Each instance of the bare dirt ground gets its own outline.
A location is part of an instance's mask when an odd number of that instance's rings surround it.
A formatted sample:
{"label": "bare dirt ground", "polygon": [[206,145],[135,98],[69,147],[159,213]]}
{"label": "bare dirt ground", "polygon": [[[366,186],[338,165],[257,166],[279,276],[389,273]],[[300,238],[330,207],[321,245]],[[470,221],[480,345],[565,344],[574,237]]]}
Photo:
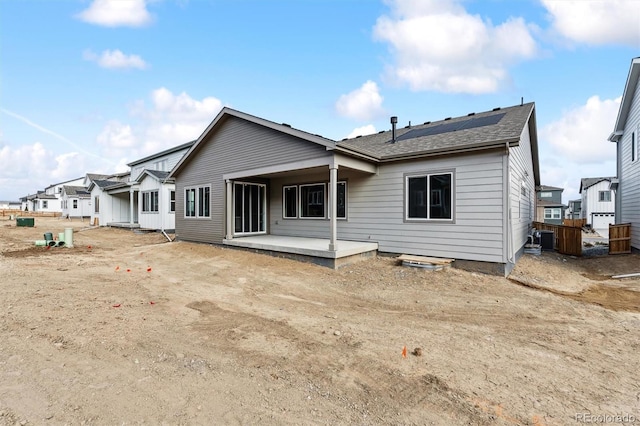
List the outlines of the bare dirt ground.
{"label": "bare dirt ground", "polygon": [[[87,228],[87,222],[37,218],[35,228],[15,228],[15,221],[0,222],[0,425],[63,424],[306,424],[567,425],[584,423],[585,416],[621,416],[595,419],[626,420],[626,424],[640,424],[640,278],[613,280],[611,274],[640,272],[639,255],[574,259],[552,253],[522,257],[510,280],[452,269],[434,272],[399,266],[394,259],[381,257],[335,271],[299,262],[213,246],[169,241],[158,234],[137,234],[127,230]],[[73,226],[75,248],[35,248],[33,241]]]}

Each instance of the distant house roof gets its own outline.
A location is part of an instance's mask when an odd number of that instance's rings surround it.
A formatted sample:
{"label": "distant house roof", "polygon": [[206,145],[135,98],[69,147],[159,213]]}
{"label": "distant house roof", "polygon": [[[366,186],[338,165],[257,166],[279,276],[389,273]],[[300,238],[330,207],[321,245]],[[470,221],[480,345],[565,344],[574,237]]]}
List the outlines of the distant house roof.
{"label": "distant house roof", "polygon": [[123,183],[119,181],[105,180],[94,180],[92,184],[97,186],[103,189],[117,185],[119,185]]}
{"label": "distant house roof", "polygon": [[[390,130],[371,135],[342,140],[336,145],[341,148],[368,155],[381,161],[458,152],[464,152],[497,147],[514,146],[518,144],[523,130],[534,112],[534,103],[528,103],[521,105],[505,108],[497,108],[490,111],[432,122],[396,129],[396,140],[392,141],[392,131]],[[537,135],[532,135],[532,145],[537,146]]]}
{"label": "distant house roof", "polygon": [[84,198],[89,197],[90,194],[86,188],[82,186],[63,186],[64,193],[68,196],[76,196],[80,198]]}
{"label": "distant house roof", "polygon": [[91,173],[87,173],[86,176],[90,181],[99,180],[103,180],[108,178],[110,176],[108,175]]}
{"label": "distant house roof", "polygon": [[65,183],[71,182],[83,179],[82,177],[78,178],[73,179],[58,183],[50,185],[45,189],[51,188],[56,186],[61,185]]}
{"label": "distant house roof", "polygon": [[50,195],[43,193],[39,193],[35,198],[45,200],[56,199],[58,198],[54,195]]}
{"label": "distant house roof", "polygon": [[540,185],[539,187],[539,191],[558,191],[556,190],[564,191],[564,188],[550,186],[544,185]]}
{"label": "distant house roof", "polygon": [[611,182],[612,179],[615,179],[615,177],[597,177],[595,178],[582,178],[579,193],[581,193],[583,189],[586,189],[603,181]]}
{"label": "distant house roof", "polygon": [[619,110],[614,129],[608,138],[611,141],[616,142],[621,138],[624,131],[635,94],[636,88],[640,79],[640,57],[632,59],[631,65],[620,105]]}
{"label": "distant house roof", "polygon": [[142,181],[146,176],[150,176],[154,178],[159,181],[164,182],[168,180],[172,181],[173,183],[173,179],[168,179],[169,173],[171,172],[146,169],[137,177],[136,181],[138,182],[142,182]]}
{"label": "distant house roof", "polygon": [[159,152],[143,158],[139,159],[127,164],[130,167],[159,158],[181,150],[189,149],[196,141],[192,141],[185,143],[163,151]]}

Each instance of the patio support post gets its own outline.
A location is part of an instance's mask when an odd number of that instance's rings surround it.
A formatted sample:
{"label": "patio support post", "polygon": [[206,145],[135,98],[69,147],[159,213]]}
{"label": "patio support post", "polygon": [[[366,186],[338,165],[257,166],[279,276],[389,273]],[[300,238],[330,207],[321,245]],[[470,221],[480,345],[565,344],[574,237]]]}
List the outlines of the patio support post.
{"label": "patio support post", "polygon": [[330,208],[330,236],[329,251],[337,251],[337,176],[338,172],[337,165],[333,164],[330,167],[330,200],[329,204]]}
{"label": "patio support post", "polygon": [[229,178],[226,182],[226,239],[229,240],[233,239],[233,196],[232,198],[233,192],[233,183]]}
{"label": "patio support post", "polygon": [[129,189],[130,203],[130,218],[129,222],[130,224],[134,224],[134,194],[135,192],[132,187]]}

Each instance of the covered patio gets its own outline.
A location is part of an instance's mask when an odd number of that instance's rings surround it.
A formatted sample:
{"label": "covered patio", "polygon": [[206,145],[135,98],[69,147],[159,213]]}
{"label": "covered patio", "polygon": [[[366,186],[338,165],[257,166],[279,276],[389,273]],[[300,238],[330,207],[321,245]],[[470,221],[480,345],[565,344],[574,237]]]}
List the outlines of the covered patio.
{"label": "covered patio", "polygon": [[223,241],[225,245],[246,249],[254,250],[277,256],[295,259],[335,268],[376,256],[379,243],[338,240],[336,250],[329,249],[329,239],[269,235],[255,235]]}

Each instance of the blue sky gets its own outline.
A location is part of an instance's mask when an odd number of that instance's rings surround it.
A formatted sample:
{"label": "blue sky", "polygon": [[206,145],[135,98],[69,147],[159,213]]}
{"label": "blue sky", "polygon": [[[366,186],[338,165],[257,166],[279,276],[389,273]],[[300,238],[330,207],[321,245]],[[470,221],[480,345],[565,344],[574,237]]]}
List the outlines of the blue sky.
{"label": "blue sky", "polygon": [[580,178],[615,175],[615,144],[606,141],[613,128],[632,57],[640,56],[640,1],[630,0],[459,0],[118,0],[12,1],[0,1],[0,200],[15,200],[45,187],[92,173],[113,173],[127,170],[126,163],[197,138],[224,105],[336,140],[389,128],[389,115],[399,116],[399,125],[437,120],[531,101],[536,102],[542,183],[565,188],[563,202],[578,197]]}

